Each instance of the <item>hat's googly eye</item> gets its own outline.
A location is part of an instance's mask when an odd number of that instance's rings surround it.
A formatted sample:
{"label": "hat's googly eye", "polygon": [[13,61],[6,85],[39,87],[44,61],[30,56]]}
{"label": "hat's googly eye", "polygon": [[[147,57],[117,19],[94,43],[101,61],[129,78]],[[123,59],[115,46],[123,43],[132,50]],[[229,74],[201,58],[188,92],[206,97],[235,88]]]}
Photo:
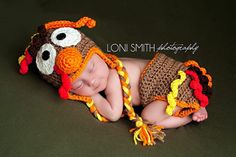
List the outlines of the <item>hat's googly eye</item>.
{"label": "hat's googly eye", "polygon": [[50,56],[50,52],[47,50],[46,50],[42,52],[42,59],[46,61],[47,60],[48,60]]}
{"label": "hat's googly eye", "polygon": [[51,36],[51,41],[56,45],[63,47],[67,47],[77,45],[81,40],[81,35],[78,30],[77,30],[73,28],[67,27],[62,27],[64,28],[59,28],[55,30],[54,31]]}
{"label": "hat's googly eye", "polygon": [[56,55],[56,51],[55,49],[52,45],[47,43],[47,44],[42,45],[40,49],[37,54],[36,59],[36,63],[37,67],[41,73],[46,74],[44,75],[49,75],[53,73],[55,62]]}
{"label": "hat's googly eye", "polygon": [[56,36],[57,40],[62,40],[66,38],[66,34],[65,33],[61,33]]}

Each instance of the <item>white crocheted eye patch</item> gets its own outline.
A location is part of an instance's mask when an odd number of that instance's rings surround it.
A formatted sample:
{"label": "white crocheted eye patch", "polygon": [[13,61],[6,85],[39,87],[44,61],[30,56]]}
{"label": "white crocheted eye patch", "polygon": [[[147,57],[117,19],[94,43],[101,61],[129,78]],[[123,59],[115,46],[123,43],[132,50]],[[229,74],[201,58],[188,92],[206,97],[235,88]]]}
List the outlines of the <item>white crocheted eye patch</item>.
{"label": "white crocheted eye patch", "polygon": [[42,45],[40,49],[37,54],[36,59],[36,63],[37,67],[41,73],[46,74],[44,75],[49,75],[53,73],[54,69],[56,55],[56,51],[54,47],[51,44],[47,43],[43,45]]}
{"label": "white crocheted eye patch", "polygon": [[79,31],[73,28],[67,27],[62,27],[64,28],[59,28],[55,30],[54,31],[51,35],[51,41],[56,45],[63,47],[67,47],[77,45],[81,40],[81,35]]}

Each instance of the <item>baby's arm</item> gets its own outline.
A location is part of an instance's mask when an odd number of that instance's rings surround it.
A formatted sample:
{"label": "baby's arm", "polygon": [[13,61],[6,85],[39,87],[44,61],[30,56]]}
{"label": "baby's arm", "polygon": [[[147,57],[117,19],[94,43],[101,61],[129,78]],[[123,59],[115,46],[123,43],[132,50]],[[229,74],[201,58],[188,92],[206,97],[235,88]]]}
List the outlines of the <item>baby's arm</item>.
{"label": "baby's arm", "polygon": [[117,73],[113,68],[110,72],[107,83],[107,86],[105,90],[106,99],[103,97],[98,93],[91,97],[94,101],[95,105],[97,108],[99,113],[103,116],[111,121],[117,121],[122,116],[123,106],[123,97],[122,90],[119,77]]}
{"label": "baby's arm", "polygon": [[118,97],[114,97],[111,95],[107,95],[107,100],[98,93],[93,96],[92,97],[92,98],[94,101],[96,107],[99,113],[103,116],[111,121],[117,121],[121,117],[123,108],[122,102],[122,98],[120,102],[117,98]]}

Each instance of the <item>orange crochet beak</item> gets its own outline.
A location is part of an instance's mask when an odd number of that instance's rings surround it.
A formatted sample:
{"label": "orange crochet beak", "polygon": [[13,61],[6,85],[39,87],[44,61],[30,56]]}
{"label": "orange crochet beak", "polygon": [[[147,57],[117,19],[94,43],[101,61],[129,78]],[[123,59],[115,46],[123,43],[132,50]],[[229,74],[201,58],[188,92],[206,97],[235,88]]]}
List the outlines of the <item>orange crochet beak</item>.
{"label": "orange crochet beak", "polygon": [[75,72],[79,69],[82,62],[82,56],[80,52],[76,48],[72,47],[71,48],[67,48],[60,51],[56,58],[56,64],[60,70],[67,74],[71,74]]}

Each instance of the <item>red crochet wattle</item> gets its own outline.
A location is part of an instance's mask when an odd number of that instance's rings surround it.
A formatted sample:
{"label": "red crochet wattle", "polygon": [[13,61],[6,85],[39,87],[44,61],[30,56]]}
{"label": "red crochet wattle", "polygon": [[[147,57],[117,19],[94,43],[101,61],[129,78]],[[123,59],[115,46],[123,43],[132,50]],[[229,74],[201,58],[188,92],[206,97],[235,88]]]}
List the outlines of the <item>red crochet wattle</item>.
{"label": "red crochet wattle", "polygon": [[202,91],[203,89],[200,83],[200,81],[197,74],[193,71],[189,70],[187,70],[185,71],[187,75],[189,75],[193,78],[190,83],[190,88],[194,89],[194,94],[196,98],[200,101],[200,106],[205,107],[208,105],[208,97],[206,95],[202,94]]}
{"label": "red crochet wattle", "polygon": [[62,85],[61,86],[58,91],[61,98],[64,99],[68,99],[69,95],[68,94],[71,88],[70,79],[68,75],[60,70],[56,65],[54,68],[55,72],[61,76]]}
{"label": "red crochet wattle", "polygon": [[33,59],[32,58],[28,51],[28,49],[26,49],[25,52],[25,58],[21,61],[20,66],[20,73],[22,74],[26,74],[28,71],[28,65],[31,64]]}

